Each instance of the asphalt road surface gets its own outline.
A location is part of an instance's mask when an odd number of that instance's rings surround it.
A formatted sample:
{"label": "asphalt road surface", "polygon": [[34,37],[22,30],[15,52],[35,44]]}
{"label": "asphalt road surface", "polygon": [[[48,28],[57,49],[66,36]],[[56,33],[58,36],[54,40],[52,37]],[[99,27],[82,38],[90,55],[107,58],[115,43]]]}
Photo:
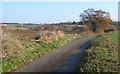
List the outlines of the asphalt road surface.
{"label": "asphalt road surface", "polygon": [[19,69],[13,72],[75,72],[79,64],[81,59],[80,59],[84,54],[84,52],[90,44],[91,40],[95,39],[96,37],[97,39],[97,36],[94,36],[90,37],[85,37],[76,39],[72,41],[63,47],[53,52],[46,55],[27,65],[22,68]]}

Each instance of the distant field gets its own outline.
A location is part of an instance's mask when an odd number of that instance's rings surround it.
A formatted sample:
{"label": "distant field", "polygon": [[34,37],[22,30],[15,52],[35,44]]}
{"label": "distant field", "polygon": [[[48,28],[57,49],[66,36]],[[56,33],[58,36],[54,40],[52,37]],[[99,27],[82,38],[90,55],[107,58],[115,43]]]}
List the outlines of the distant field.
{"label": "distant field", "polygon": [[75,24],[77,25],[70,25],[73,26],[84,27],[86,27],[86,25],[79,25]]}
{"label": "distant field", "polygon": [[16,30],[28,30],[29,28],[18,27],[14,26],[10,26],[11,29]]}
{"label": "distant field", "polygon": [[13,29],[25,30],[28,29],[40,26],[42,25],[31,25],[19,24],[9,24],[11,25],[7,25],[9,26]]}

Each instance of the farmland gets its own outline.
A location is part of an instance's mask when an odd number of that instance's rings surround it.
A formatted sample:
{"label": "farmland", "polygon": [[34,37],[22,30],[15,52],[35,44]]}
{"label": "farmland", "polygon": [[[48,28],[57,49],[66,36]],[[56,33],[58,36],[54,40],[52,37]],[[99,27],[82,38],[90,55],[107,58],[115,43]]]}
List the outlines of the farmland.
{"label": "farmland", "polygon": [[[39,26],[27,25],[23,25],[18,27],[18,25],[14,25],[10,26],[4,26],[2,27],[3,33],[2,38],[3,36],[2,43],[3,54],[2,63],[2,71],[5,72],[11,72],[24,66],[38,59],[47,54],[55,51],[60,48],[64,46],[73,40],[79,38],[93,36],[100,35],[96,33],[95,33],[90,30],[84,25],[44,25]],[[80,68],[77,70],[80,72],[88,72],[95,71],[100,72],[104,70],[102,69],[106,70],[103,72],[117,72],[117,67],[114,65],[117,65],[117,50],[116,50],[118,46],[116,45],[119,43],[118,40],[118,32],[120,31],[114,31],[116,32],[111,32],[93,41],[92,44],[86,52],[86,54],[82,64],[80,62]],[[105,67],[104,63],[105,64],[111,67]],[[27,27],[22,27],[25,26]],[[99,62],[99,66],[98,64]],[[98,55],[99,54],[101,55]]]}

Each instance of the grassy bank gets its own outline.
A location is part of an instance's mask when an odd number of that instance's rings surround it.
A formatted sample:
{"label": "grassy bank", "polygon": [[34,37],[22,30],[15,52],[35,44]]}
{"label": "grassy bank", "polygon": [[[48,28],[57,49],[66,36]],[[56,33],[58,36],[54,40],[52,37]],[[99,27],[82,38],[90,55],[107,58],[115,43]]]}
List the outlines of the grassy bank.
{"label": "grassy bank", "polygon": [[48,54],[48,53],[53,51],[63,46],[72,40],[78,37],[90,36],[88,35],[82,35],[82,36],[79,34],[71,34],[67,35],[58,39],[58,40],[53,41],[52,43],[42,42],[37,42],[30,40],[23,41],[21,48],[22,52],[21,50],[22,53],[17,52],[17,54],[20,54],[17,56],[9,56],[2,59],[2,70],[3,72],[7,72],[12,71],[20,67],[23,67],[24,65],[29,63],[41,57],[46,54]]}
{"label": "grassy bank", "polygon": [[80,64],[79,68],[78,69],[79,72],[118,72],[118,65],[117,67],[118,63],[118,42],[119,44],[118,37],[118,32],[120,35],[120,31],[115,31],[113,32],[112,32],[99,38],[94,40],[91,45],[86,52],[84,57],[81,59],[83,60]]}

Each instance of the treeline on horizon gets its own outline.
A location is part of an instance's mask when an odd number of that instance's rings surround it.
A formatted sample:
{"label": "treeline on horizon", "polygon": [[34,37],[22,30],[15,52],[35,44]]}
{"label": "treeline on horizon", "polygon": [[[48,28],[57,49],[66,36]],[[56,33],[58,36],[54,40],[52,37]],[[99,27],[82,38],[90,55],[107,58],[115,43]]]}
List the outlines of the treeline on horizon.
{"label": "treeline on horizon", "polygon": [[[12,25],[17,24],[23,25],[21,24],[26,25],[84,25],[84,23],[80,21],[81,22],[77,22],[73,21],[74,22],[62,22],[58,23],[46,24],[41,24],[29,23],[0,23],[1,24],[12,24],[10,25],[14,24]],[[120,21],[111,21],[113,22],[112,25],[120,25]]]}

